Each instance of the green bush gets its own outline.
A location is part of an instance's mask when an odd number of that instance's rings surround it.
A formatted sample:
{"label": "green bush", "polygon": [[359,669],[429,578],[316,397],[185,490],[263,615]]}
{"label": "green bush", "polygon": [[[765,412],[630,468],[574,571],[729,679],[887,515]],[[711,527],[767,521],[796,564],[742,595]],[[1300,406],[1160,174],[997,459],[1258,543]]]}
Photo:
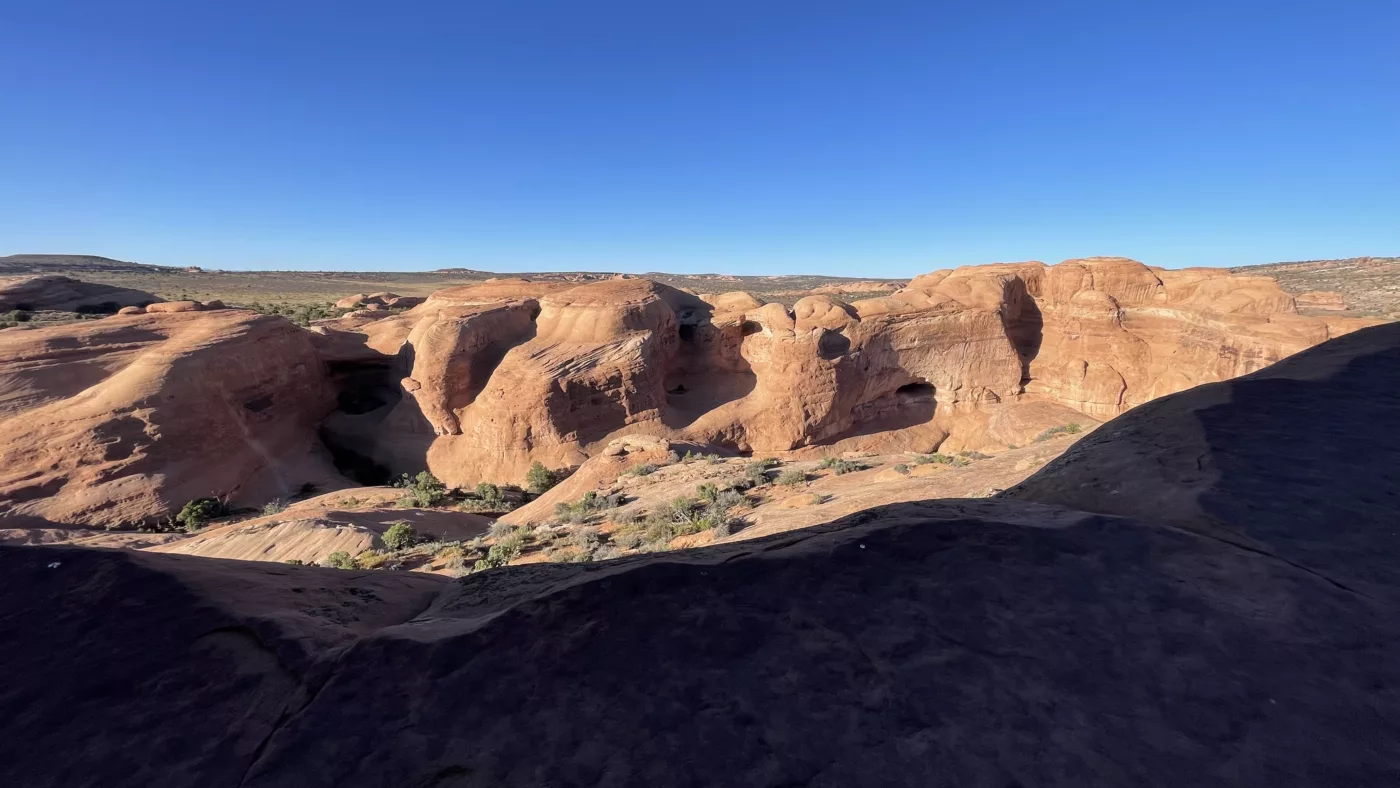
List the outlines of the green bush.
{"label": "green bush", "polygon": [[501,503],[505,499],[500,488],[496,485],[486,482],[479,482],[475,488],[475,493],[480,500],[489,504]]}
{"label": "green bush", "polygon": [[952,457],[938,453],[918,456],[914,461],[916,465],[935,464],[939,464],[950,465],[954,464]]}
{"label": "green bush", "polygon": [[831,456],[827,456],[822,459],[818,466],[819,469],[832,469],[838,461],[838,458]]}
{"label": "green bush", "polygon": [[546,491],[556,485],[558,481],[556,474],[538,461],[533,462],[526,475],[527,487],[530,492],[538,494]]}
{"label": "green bush", "polygon": [[720,493],[718,487],[712,483],[707,482],[697,486],[697,494],[700,499],[708,503],[715,501]]}
{"label": "green bush", "polygon": [[280,499],[274,499],[265,504],[262,509],[262,516],[268,516],[278,514],[285,510],[288,506]]}
{"label": "green bush", "polygon": [[388,550],[396,552],[412,547],[418,539],[415,529],[405,521],[398,521],[391,524],[381,537],[383,543]]}
{"label": "green bush", "polygon": [[358,569],[358,564],[354,558],[346,551],[337,551],[330,554],[327,558],[324,565],[331,568],[347,570]]}
{"label": "green bush", "polygon": [[430,472],[425,470],[410,478],[405,474],[396,485],[406,490],[407,494],[398,500],[399,506],[425,508],[435,506],[443,502],[447,497],[447,486]]}
{"label": "green bush", "polygon": [[893,470],[898,473],[907,475],[909,472],[909,466],[905,464],[898,464],[893,466]]}
{"label": "green bush", "polygon": [[659,466],[651,463],[645,463],[633,467],[625,473],[640,477],[649,475],[659,470]]}
{"label": "green bush", "polygon": [[502,542],[491,547],[485,558],[475,562],[473,571],[482,571],[488,569],[503,567],[520,554],[520,544],[516,542]]}
{"label": "green bush", "polygon": [[212,520],[229,514],[227,508],[220,500],[213,498],[201,498],[187,502],[175,518],[176,522],[180,524],[186,532],[191,532],[203,527]]}
{"label": "green bush", "polygon": [[991,455],[986,454],[978,451],[962,451],[958,456],[968,460],[976,461],[979,460],[991,459]]}

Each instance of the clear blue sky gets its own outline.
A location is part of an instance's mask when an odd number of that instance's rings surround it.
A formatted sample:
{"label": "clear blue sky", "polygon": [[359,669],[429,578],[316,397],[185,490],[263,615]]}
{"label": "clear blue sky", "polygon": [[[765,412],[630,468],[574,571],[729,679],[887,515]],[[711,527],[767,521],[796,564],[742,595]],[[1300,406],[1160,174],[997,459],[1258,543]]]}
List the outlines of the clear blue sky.
{"label": "clear blue sky", "polygon": [[153,263],[236,268],[701,271],[903,276],[956,264],[1110,254],[1162,265],[1222,265],[1400,252],[1400,3],[1395,0],[1171,0],[794,1],[782,0],[494,0],[471,2],[0,0],[0,252],[88,253]]}

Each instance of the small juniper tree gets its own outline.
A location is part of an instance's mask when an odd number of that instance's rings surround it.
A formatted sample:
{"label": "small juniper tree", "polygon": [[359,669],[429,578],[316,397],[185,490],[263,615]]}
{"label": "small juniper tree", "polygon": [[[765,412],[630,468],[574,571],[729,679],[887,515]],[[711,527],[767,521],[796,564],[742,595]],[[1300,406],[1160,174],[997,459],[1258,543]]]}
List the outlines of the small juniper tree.
{"label": "small juniper tree", "polygon": [[397,521],[390,526],[381,537],[386,548],[395,552],[406,549],[414,545],[417,540],[417,533],[410,524],[405,521]]}
{"label": "small juniper tree", "polygon": [[527,486],[530,492],[538,494],[546,491],[554,486],[557,482],[556,474],[538,461],[534,461],[529,469],[526,476]]}

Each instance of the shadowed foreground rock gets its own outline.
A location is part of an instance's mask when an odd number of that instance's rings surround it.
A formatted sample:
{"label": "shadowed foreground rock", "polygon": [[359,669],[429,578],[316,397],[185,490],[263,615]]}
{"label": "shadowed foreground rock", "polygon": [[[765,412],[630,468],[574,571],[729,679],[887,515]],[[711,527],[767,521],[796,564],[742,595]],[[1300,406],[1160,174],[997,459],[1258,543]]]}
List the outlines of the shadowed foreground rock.
{"label": "shadowed foreground rock", "polygon": [[1397,619],[1396,448],[1386,437],[1400,434],[1400,324],[1359,331],[1240,381],[1187,391],[1119,417],[1003,499],[904,504],[874,509],[808,531],[701,551],[586,565],[525,566],[475,575],[464,581],[66,548],[0,548],[0,782],[8,785],[395,786],[575,785],[697,786],[1390,785],[1400,773],[1400,623]]}

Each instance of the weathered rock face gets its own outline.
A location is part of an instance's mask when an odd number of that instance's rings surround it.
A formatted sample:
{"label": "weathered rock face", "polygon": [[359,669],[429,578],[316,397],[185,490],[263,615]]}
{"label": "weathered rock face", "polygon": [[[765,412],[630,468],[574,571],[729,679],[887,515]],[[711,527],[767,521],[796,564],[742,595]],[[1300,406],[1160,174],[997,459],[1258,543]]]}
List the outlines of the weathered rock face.
{"label": "weathered rock face", "polygon": [[6,722],[0,784],[31,786],[332,786],[339,785],[876,786],[1385,786],[1400,768],[1400,543],[1393,504],[1400,458],[1400,324],[1337,339],[1261,374],[1168,397],[1110,422],[1018,489],[998,499],[928,501],[879,507],[800,532],[718,547],[588,564],[513,566],[451,581],[403,572],[352,572],[108,550],[0,546],[0,719]]}
{"label": "weathered rock face", "polygon": [[327,322],[328,338],[352,329],[363,336],[358,348],[396,357],[406,397],[354,440],[386,466],[407,470],[424,464],[451,484],[519,480],[531,461],[576,466],[618,435],[637,432],[742,451],[780,452],[821,445],[837,450],[974,449],[1025,442],[1046,427],[1083,418],[1103,420],[1166,393],[1251,372],[1368,321],[1298,316],[1294,300],[1268,278],[1236,276],[1215,269],[1159,270],[1123,258],[1091,258],[1048,266],[1037,262],[968,267],[921,276],[891,295],[847,304],[823,294],[805,297],[789,308],[737,292],[699,298],[643,279],[619,279],[580,284],[503,279],[439,292],[406,314],[366,324]]}
{"label": "weathered rock face", "polygon": [[309,333],[286,320],[239,310],[115,316],[33,331],[0,333],[0,521],[11,527],[66,525],[132,525],[162,518],[196,497],[227,496],[233,504],[259,505],[274,497],[286,498],[304,484],[340,484],[316,438],[316,425],[333,406],[333,395]]}
{"label": "weathered rock face", "polygon": [[[1272,280],[1203,269],[1164,271],[1119,258],[1092,258],[1048,266],[1035,262],[972,267],[923,275],[889,296],[845,303],[827,295],[808,296],[789,308],[739,293],[699,297],[641,278],[573,282],[503,279],[440,291],[413,309],[369,320],[363,315],[321,322],[311,334],[282,321],[195,302],[157,303],[104,321],[10,334],[0,346],[0,369],[13,383],[0,387],[3,502],[0,516],[95,526],[151,519],[193,498],[226,494],[255,505],[308,481],[330,484],[330,471],[317,456],[317,430],[341,470],[368,484],[427,467],[450,485],[519,482],[534,460],[555,468],[580,465],[617,437],[639,435],[742,452],[959,451],[1023,444],[1048,426],[1105,419],[1168,393],[1253,372],[1307,347],[1367,324],[1357,319],[1303,316]],[[391,293],[355,298],[397,306]],[[320,423],[337,394],[337,412]]]}
{"label": "weathered rock face", "polygon": [[159,297],[147,292],[81,281],[63,276],[38,276],[0,278],[0,312],[18,309],[26,311],[49,310],[71,312],[114,313],[125,306],[143,306],[161,301]]}

